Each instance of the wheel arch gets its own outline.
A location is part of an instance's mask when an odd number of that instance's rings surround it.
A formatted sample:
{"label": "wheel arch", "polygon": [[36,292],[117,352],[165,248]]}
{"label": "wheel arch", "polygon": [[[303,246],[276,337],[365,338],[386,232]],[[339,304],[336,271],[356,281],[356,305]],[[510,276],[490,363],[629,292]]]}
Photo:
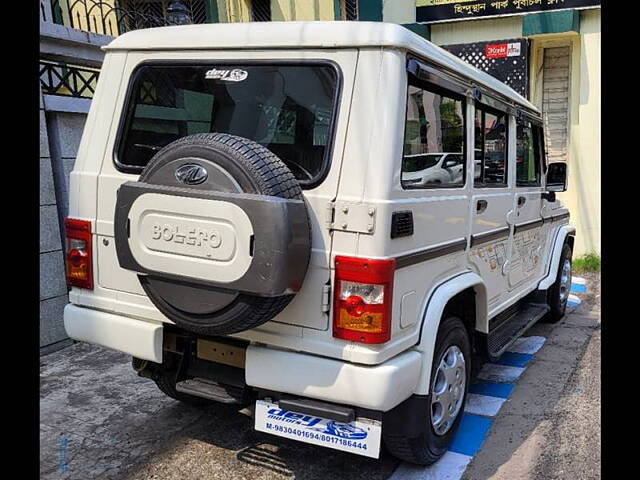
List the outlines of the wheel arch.
{"label": "wheel arch", "polygon": [[551,287],[556,280],[562,249],[565,242],[569,243],[572,250],[574,245],[576,228],[565,224],[564,226],[560,227],[556,235],[552,250],[552,255],[547,272],[547,275],[539,282],[538,287],[539,290],[546,290]]}
{"label": "wheel arch", "polygon": [[[487,332],[487,300],[486,287],[481,277],[473,272],[467,271],[442,283],[435,288],[427,299],[423,312],[420,340],[415,349],[419,351],[423,357],[422,367],[415,393],[419,395],[428,395],[430,379],[437,332],[444,313],[458,309],[460,304],[467,307],[472,295],[474,299],[472,305],[474,318],[462,318],[470,332],[475,331]],[[470,335],[470,342],[473,342],[474,335]]]}

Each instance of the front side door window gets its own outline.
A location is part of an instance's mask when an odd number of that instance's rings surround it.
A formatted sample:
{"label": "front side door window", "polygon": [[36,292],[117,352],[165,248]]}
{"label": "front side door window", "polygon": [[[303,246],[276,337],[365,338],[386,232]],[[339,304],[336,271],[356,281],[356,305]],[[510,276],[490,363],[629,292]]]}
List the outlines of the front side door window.
{"label": "front side door window", "polygon": [[533,187],[541,185],[541,172],[542,168],[541,155],[540,127],[534,125],[528,121],[518,121],[516,131],[516,186],[521,187]]}
{"label": "front side door window", "polygon": [[475,128],[475,166],[474,183],[476,187],[506,187],[507,181],[507,115],[502,112],[492,112],[476,107],[474,120]]}

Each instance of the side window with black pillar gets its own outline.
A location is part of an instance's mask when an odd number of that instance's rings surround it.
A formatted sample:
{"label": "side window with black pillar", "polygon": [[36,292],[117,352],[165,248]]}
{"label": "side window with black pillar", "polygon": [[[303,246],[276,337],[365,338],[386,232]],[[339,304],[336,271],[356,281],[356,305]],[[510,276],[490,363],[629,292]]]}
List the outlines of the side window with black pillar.
{"label": "side window with black pillar", "polygon": [[475,163],[474,186],[479,187],[505,187],[507,183],[507,133],[508,129],[507,116],[504,112],[489,110],[477,105],[475,111]]}
{"label": "side window with black pillar", "polygon": [[542,153],[541,128],[528,120],[518,120],[516,131],[516,187],[533,187],[541,185]]}

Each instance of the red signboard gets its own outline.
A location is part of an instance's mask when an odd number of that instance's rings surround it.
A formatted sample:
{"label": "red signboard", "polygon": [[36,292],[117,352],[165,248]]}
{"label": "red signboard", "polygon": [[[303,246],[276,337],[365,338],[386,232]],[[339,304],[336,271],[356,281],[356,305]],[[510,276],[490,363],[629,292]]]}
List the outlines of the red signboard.
{"label": "red signboard", "polygon": [[485,54],[486,58],[490,59],[497,58],[503,58],[515,56],[520,56],[521,52],[520,43],[502,43],[498,44],[487,44],[485,47]]}
{"label": "red signboard", "polygon": [[501,44],[487,44],[485,47],[485,56],[490,59],[495,58],[502,58],[507,57],[507,43],[503,43]]}

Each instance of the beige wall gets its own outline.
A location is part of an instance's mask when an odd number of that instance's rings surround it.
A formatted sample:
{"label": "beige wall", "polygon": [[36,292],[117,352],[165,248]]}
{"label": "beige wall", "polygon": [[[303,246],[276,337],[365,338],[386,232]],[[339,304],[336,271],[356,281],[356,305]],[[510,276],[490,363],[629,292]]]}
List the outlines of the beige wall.
{"label": "beige wall", "polygon": [[387,0],[383,2],[383,21],[402,24],[409,23],[415,23],[416,15],[416,0]]}
{"label": "beige wall", "polygon": [[572,200],[575,205],[575,211],[579,213],[577,219],[580,223],[578,227],[582,238],[576,239],[579,250],[601,252],[601,33],[601,14],[599,10],[581,12],[580,61],[580,92],[578,103],[580,129],[572,136],[579,161],[570,166],[571,181],[574,187],[567,193],[575,192]]}
{"label": "beige wall", "polygon": [[280,0],[271,0],[272,21],[291,21],[334,20],[334,4],[333,0],[310,0],[302,1]]}
{"label": "beige wall", "polygon": [[249,0],[217,0],[219,22],[223,23],[246,22],[250,21],[250,15]]}

